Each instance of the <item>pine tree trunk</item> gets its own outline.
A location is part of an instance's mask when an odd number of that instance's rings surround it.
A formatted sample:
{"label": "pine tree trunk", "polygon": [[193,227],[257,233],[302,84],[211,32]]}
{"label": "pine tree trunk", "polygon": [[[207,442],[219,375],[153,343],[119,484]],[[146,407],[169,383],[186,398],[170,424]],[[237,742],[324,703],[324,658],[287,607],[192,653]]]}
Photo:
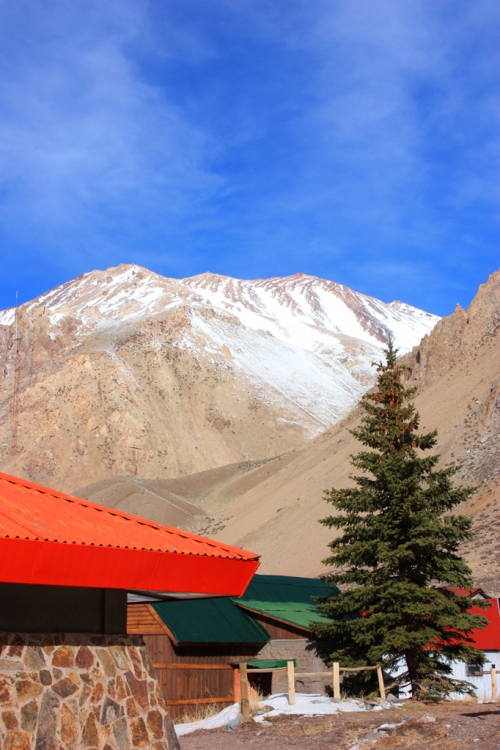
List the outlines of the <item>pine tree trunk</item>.
{"label": "pine tree trunk", "polygon": [[418,657],[417,653],[412,650],[405,652],[405,658],[408,670],[409,679],[412,692],[412,700],[418,700],[419,698],[420,688],[418,684],[418,672],[417,667],[418,661]]}

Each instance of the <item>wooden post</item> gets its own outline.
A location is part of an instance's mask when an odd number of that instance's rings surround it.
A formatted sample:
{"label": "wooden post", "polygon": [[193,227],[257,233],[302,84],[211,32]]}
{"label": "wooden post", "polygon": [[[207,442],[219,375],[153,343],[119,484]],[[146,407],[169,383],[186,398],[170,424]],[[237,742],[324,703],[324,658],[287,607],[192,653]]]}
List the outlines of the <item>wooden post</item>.
{"label": "wooden post", "polygon": [[247,664],[242,661],[239,665],[240,680],[241,700],[241,712],[243,716],[243,720],[246,721],[250,718],[249,693],[249,687],[247,671]]}
{"label": "wooden post", "polygon": [[340,666],[339,662],[333,662],[333,697],[336,699],[340,699],[341,695],[340,694]]}
{"label": "wooden post", "polygon": [[233,689],[234,703],[241,703],[241,693],[240,678],[240,674],[239,669],[233,667]]}
{"label": "wooden post", "polygon": [[498,696],[497,687],[497,682],[496,669],[494,664],[491,664],[491,671],[492,693],[492,698],[493,700],[497,700]]}
{"label": "wooden post", "polygon": [[382,670],[380,665],[377,665],[377,673],[379,688],[381,697],[385,702],[386,697]]}
{"label": "wooden post", "polygon": [[287,662],[288,693],[288,699],[289,705],[295,705],[295,681],[294,662],[289,660]]}

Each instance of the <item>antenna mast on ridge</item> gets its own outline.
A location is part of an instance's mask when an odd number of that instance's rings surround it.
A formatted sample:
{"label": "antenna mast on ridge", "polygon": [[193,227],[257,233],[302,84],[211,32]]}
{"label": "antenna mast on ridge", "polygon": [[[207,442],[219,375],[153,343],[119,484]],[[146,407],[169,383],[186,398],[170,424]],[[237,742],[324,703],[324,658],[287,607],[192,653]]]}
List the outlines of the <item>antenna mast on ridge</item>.
{"label": "antenna mast on ridge", "polygon": [[11,448],[10,452],[13,459],[13,463],[14,473],[17,474],[17,454],[18,432],[19,399],[20,385],[20,344],[22,337],[18,332],[18,292],[16,291],[15,326],[15,348],[14,381],[14,390],[12,400],[11,412],[12,422],[12,433]]}

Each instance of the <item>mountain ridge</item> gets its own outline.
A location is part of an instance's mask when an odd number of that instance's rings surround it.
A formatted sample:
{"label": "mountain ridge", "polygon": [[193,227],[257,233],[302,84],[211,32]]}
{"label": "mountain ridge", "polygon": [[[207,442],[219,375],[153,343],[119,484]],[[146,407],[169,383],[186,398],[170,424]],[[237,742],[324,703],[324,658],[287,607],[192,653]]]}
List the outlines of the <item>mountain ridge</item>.
{"label": "mountain ridge", "polygon": [[[378,356],[386,338],[393,334],[407,350],[435,325],[437,317],[408,306],[386,304],[329,281],[306,276],[248,281],[208,274],[183,279],[169,279],[137,266],[124,265],[104,271],[93,271],[52,290],[18,308],[0,313],[0,430],[1,444],[0,469],[66,490],[118,474],[146,478],[183,476],[229,464],[270,458],[298,448],[345,415],[374,380],[369,362]],[[12,447],[16,351],[19,344],[20,377],[17,454]],[[15,314],[20,338],[15,341]]]}

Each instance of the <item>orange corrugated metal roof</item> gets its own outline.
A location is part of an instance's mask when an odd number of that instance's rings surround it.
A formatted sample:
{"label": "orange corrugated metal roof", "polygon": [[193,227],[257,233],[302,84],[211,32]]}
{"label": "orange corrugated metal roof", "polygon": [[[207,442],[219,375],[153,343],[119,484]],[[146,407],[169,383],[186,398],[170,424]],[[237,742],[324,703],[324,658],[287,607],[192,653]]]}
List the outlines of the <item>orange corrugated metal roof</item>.
{"label": "orange corrugated metal roof", "polygon": [[[119,558],[109,555],[112,550],[143,553],[140,566],[144,566],[144,553],[166,553],[172,563],[175,557],[177,568],[181,559],[187,556],[215,560],[251,563],[254,571],[257,567],[259,556],[244,550],[112,509],[15,477],[0,472],[0,552],[8,541],[9,550],[18,549],[11,544],[14,540],[38,544],[43,543],[46,554],[55,553],[54,545],[61,545],[82,548],[100,548],[99,560],[109,559],[110,565]],[[12,566],[0,558],[0,581],[12,580]],[[137,581],[137,575],[132,576],[133,582],[115,587],[163,589],[161,585],[145,586]],[[61,583],[61,585],[97,585],[88,583],[76,584]],[[57,553],[58,561],[62,559],[60,548]],[[87,553],[80,561],[91,559]],[[109,550],[107,557],[103,557],[104,549]],[[86,579],[82,571],[81,579]],[[133,558],[138,561],[137,553]]]}
{"label": "orange corrugated metal roof", "polygon": [[20,479],[0,472],[0,537],[30,539],[75,544],[87,544],[129,549],[151,550],[242,559],[257,559],[258,555],[218,542],[119,511]]}

